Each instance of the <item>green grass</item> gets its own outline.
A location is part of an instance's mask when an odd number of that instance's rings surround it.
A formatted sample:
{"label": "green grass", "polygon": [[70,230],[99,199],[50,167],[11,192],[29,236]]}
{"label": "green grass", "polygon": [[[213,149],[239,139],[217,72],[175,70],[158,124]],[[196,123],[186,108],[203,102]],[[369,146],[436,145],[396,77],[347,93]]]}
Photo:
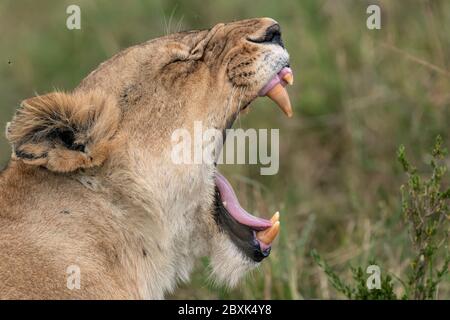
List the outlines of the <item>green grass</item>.
{"label": "green grass", "polygon": [[[201,261],[190,285],[182,285],[172,298],[263,298],[272,299],[339,298],[345,297],[333,288],[326,275],[309,254],[315,248],[333,269],[348,281],[353,277],[349,265],[366,267],[373,258],[388,272],[398,276],[406,273],[411,262],[408,233],[403,221],[400,186],[407,181],[395,157],[399,145],[405,145],[410,161],[423,173],[429,173],[427,153],[437,134],[450,146],[450,132],[447,127],[450,120],[450,37],[450,2],[444,0],[378,1],[382,8],[382,30],[372,31],[366,28],[366,6],[374,1],[345,0],[339,1],[312,0],[302,1],[286,0],[253,2],[237,0],[201,1],[105,1],[6,1],[0,2],[0,94],[1,98],[0,125],[4,126],[22,99],[57,88],[69,90],[101,62],[123,48],[172,31],[195,28],[207,28],[218,22],[263,16],[273,17],[281,23],[284,38],[295,74],[295,85],[289,89],[296,116],[289,121],[264,98],[256,102],[251,113],[237,121],[234,127],[280,128],[280,173],[275,176],[260,176],[258,166],[222,166],[238,190],[241,202],[251,211],[267,217],[277,210],[281,211],[282,231],[270,258],[238,288],[230,291],[211,286],[207,279],[207,261]],[[82,31],[68,31],[65,27],[65,8],[70,4],[80,4],[82,12]],[[448,276],[438,287],[438,298],[450,299],[450,283]],[[0,139],[0,164],[5,163],[11,153],[3,135]],[[398,286],[396,294],[401,295],[403,290]]]}
{"label": "green grass", "polygon": [[[402,196],[402,208],[404,219],[404,226],[408,228],[410,243],[403,243],[404,251],[410,251],[407,260],[411,260],[407,271],[397,275],[391,273],[385,268],[382,272],[379,264],[374,261],[369,262],[371,268],[375,268],[382,274],[374,275],[379,277],[378,289],[369,288],[368,284],[377,285],[373,277],[369,278],[368,272],[371,276],[375,272],[368,268],[364,271],[362,267],[351,267],[353,280],[353,284],[347,284],[340,277],[314,249],[310,254],[327,276],[329,281],[336,290],[350,299],[377,300],[410,299],[421,300],[439,298],[439,285],[448,278],[450,258],[448,243],[450,212],[449,204],[450,194],[450,188],[442,185],[448,169],[446,162],[447,150],[443,146],[442,137],[437,136],[435,144],[430,155],[430,173],[425,175],[417,170],[407,159],[404,146],[400,147],[397,153],[398,160],[408,178],[408,182],[401,186]],[[396,294],[393,276],[402,290]]]}

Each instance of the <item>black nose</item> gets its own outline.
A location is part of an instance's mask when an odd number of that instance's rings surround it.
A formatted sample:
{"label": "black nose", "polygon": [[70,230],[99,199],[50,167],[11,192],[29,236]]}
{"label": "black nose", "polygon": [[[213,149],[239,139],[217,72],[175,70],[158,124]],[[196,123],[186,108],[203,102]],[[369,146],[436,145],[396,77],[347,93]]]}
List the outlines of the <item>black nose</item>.
{"label": "black nose", "polygon": [[251,39],[250,41],[257,43],[270,43],[277,44],[284,48],[284,45],[281,38],[281,30],[279,25],[278,24],[274,24],[267,28],[264,35],[261,38],[257,39]]}
{"label": "black nose", "polygon": [[264,42],[269,42],[278,44],[283,47],[284,47],[284,45],[281,38],[281,30],[279,25],[277,24],[275,24],[271,26],[266,30],[265,38],[264,36]]}

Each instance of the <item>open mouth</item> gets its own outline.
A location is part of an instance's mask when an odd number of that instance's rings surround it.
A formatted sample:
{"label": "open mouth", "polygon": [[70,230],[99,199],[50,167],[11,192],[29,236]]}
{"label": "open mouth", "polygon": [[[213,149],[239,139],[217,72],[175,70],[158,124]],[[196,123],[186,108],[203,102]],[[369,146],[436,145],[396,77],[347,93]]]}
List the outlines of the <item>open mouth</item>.
{"label": "open mouth", "polygon": [[[223,175],[216,171],[215,178],[215,218],[219,226],[227,232],[234,244],[244,252],[249,257],[255,261],[259,262],[270,254],[272,243],[277,236],[280,228],[279,213],[275,213],[270,220],[257,217],[252,215],[242,208],[231,185]],[[281,69],[258,93],[259,96],[267,96],[274,101],[287,116],[291,117],[293,113],[288,94],[285,88],[286,84],[293,84],[293,74],[291,69],[286,66]]]}

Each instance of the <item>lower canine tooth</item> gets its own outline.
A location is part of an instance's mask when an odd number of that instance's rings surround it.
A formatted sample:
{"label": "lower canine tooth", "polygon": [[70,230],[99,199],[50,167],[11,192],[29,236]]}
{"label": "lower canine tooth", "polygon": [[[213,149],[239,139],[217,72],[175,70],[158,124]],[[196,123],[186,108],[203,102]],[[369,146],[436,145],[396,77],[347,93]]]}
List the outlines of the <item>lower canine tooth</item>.
{"label": "lower canine tooth", "polygon": [[273,87],[266,95],[278,105],[281,109],[288,117],[292,117],[293,113],[290,101],[289,96],[285,88],[279,83]]}
{"label": "lower canine tooth", "polygon": [[272,243],[278,234],[279,233],[280,223],[279,221],[276,221],[270,228],[263,231],[261,231],[257,232],[256,237],[263,243],[268,245]]}
{"label": "lower canine tooth", "polygon": [[278,221],[279,221],[279,212],[277,211],[270,220],[272,223],[273,224]]}

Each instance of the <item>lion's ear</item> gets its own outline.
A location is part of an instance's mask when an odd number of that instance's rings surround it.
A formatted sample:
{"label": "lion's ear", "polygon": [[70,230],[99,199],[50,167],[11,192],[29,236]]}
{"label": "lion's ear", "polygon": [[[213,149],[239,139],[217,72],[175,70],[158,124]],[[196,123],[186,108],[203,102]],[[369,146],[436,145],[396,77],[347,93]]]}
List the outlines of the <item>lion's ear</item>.
{"label": "lion's ear", "polygon": [[50,171],[61,172],[70,172],[82,168],[87,168],[101,165],[106,159],[114,143],[113,139],[118,127],[120,119],[120,110],[111,98],[99,91],[94,91],[87,93],[76,93],[72,94],[57,92],[31,98],[23,101],[11,122],[7,125],[6,135],[13,148],[13,158],[20,160],[28,164],[47,167]]}
{"label": "lion's ear", "polygon": [[206,34],[192,49],[190,53],[190,58],[196,60],[196,59],[200,59],[203,55],[206,47],[211,40],[216,34],[218,30],[222,28],[224,25],[223,23],[219,23],[209,30]]}
{"label": "lion's ear", "polygon": [[168,57],[170,57],[170,60],[177,61],[192,60],[196,60],[201,59],[204,54],[206,48],[208,44],[220,28],[222,28],[224,24],[218,24],[209,30],[204,30],[200,31],[196,34],[188,34],[184,36],[181,40],[177,38],[177,41],[168,43],[166,46],[169,52]]}

